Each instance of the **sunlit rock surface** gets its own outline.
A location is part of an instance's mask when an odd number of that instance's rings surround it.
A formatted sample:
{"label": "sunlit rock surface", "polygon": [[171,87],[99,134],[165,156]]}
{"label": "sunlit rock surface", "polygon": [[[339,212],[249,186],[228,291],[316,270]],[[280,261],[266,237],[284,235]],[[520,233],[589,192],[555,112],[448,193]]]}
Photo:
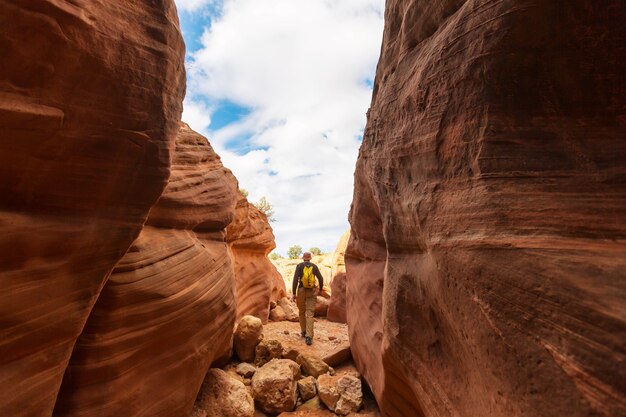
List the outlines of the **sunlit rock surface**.
{"label": "sunlit rock surface", "polygon": [[354,360],[372,388],[385,416],[525,416],[626,416],[626,347],[626,136],[624,106],[625,7],[621,1],[598,2],[578,0],[563,2],[462,0],[426,1],[388,0],[384,36],[371,107],[356,170],[354,199],[350,218],[352,234],[347,253],[347,317]]}
{"label": "sunlit rock surface", "polygon": [[187,125],[181,124],[172,161],[172,174],[163,195],[151,212],[146,226],[123,259],[118,263],[101,293],[74,350],[55,409],[55,416],[181,416],[189,413],[207,371],[212,361],[230,350],[236,310],[234,276],[225,236],[226,226],[233,220],[237,194],[237,182],[229,170],[225,169],[205,138],[192,131]]}
{"label": "sunlit rock surface", "polygon": [[227,228],[227,237],[234,262],[237,293],[237,319],[249,314],[261,319],[264,324],[268,321],[270,301],[277,301],[286,295],[285,285],[280,274],[267,256],[276,247],[272,229],[265,214],[261,212],[242,195],[240,194],[233,223]]}
{"label": "sunlit rock surface", "polygon": [[345,255],[346,250],[350,235],[349,229],[342,236],[332,257],[332,278],[330,284],[332,296],[329,301],[327,316],[328,320],[337,322],[346,323],[346,278]]}
{"label": "sunlit rock surface", "polygon": [[50,416],[74,345],[108,275],[138,235],[147,216],[168,181],[170,152],[179,124],[184,87],[184,49],[173,0],[155,2],[110,0],[105,2],[44,0],[13,0],[0,3],[0,205],[0,416]]}

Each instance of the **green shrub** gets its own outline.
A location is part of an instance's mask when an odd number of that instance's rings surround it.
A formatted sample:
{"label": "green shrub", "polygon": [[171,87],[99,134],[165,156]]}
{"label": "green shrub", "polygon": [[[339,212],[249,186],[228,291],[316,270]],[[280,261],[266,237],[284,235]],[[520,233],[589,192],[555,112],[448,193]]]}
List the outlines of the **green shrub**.
{"label": "green shrub", "polygon": [[313,256],[317,256],[322,254],[321,249],[317,247],[313,247],[309,249],[309,251]]}
{"label": "green shrub", "polygon": [[289,259],[296,259],[302,256],[302,250],[301,246],[297,245],[296,245],[289,247],[287,254]]}

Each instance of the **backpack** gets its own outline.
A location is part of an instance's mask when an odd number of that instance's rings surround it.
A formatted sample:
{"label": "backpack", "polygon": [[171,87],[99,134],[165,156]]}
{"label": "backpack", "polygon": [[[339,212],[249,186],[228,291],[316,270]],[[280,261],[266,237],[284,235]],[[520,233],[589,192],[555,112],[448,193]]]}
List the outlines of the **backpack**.
{"label": "backpack", "polygon": [[304,266],[301,279],[302,286],[309,289],[311,288],[315,288],[315,276],[313,272],[313,265],[309,265],[311,266]]}

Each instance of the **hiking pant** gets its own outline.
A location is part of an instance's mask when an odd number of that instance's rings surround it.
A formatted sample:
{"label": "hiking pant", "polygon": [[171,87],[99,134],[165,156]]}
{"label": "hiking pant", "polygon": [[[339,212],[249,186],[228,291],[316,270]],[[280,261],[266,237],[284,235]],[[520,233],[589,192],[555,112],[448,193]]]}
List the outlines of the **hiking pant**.
{"label": "hiking pant", "polygon": [[299,311],[299,317],[300,327],[302,331],[306,331],[306,336],[313,338],[314,334],[314,315],[316,300],[315,288],[306,288],[300,287],[297,291],[297,304]]}

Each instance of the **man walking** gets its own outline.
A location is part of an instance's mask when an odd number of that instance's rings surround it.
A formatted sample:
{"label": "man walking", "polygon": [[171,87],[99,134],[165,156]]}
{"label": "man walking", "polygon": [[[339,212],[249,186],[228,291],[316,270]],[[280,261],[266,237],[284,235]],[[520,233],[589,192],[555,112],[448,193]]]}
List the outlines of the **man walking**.
{"label": "man walking", "polygon": [[305,340],[307,345],[311,345],[313,340],[314,332],[313,326],[314,322],[314,314],[316,302],[316,296],[319,291],[315,286],[315,277],[319,282],[319,289],[323,289],[323,278],[317,266],[311,262],[311,252],[305,252],[302,259],[305,261],[298,264],[294,273],[292,288],[293,298],[296,299],[299,312],[299,319],[301,331],[301,335],[306,337]]}

